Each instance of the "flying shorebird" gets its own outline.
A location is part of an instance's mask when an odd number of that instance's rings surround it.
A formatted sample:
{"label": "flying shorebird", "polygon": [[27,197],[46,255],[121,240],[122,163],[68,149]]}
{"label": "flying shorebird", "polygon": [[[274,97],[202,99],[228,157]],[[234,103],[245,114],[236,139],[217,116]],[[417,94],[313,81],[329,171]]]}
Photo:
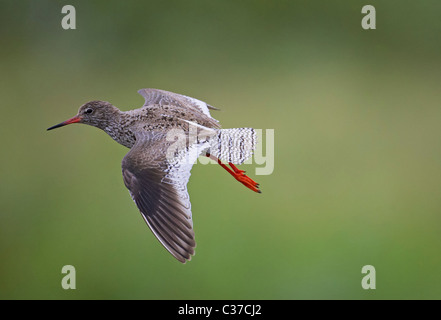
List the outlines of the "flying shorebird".
{"label": "flying shorebird", "polygon": [[[122,160],[122,172],[124,183],[150,229],[163,246],[178,260],[183,263],[191,259],[196,245],[194,235],[191,208],[187,187],[191,168],[198,157],[202,154],[216,161],[237,180],[253,191],[260,193],[259,185],[245,174],[244,170],[240,170],[233,164],[241,164],[251,156],[256,144],[256,134],[253,128],[221,129],[219,122],[210,116],[210,110],[217,110],[203,101],[183,95],[156,89],[142,89],[138,91],[145,99],[144,105],[138,109],[123,112],[108,102],[102,101],[91,101],[81,106],[77,115],[70,119],[46,129],[50,130],[74,123],[87,124],[104,130],[113,140],[131,149]],[[227,162],[231,168],[226,165],[222,161]]]}

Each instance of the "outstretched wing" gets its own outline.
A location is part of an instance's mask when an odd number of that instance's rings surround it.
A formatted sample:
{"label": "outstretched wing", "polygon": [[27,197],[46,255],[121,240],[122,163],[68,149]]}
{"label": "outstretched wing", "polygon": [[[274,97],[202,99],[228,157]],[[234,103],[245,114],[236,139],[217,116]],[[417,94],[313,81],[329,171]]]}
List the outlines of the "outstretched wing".
{"label": "outstretched wing", "polygon": [[151,133],[136,134],[136,143],[122,161],[122,171],[124,182],[148,226],[164,247],[178,260],[183,263],[191,259],[196,245],[194,235],[190,200],[187,190],[187,185],[190,175],[191,168],[199,153],[190,151],[188,147],[177,151],[172,159],[167,160],[167,150],[173,142],[168,142],[164,133]]}
{"label": "outstretched wing", "polygon": [[194,98],[179,94],[163,90],[148,88],[146,89],[142,89],[137,92],[145,98],[145,102],[144,106],[147,106],[155,104],[162,105],[175,105],[184,107],[188,107],[203,113],[208,116],[211,117],[209,109],[214,110],[218,110],[218,109],[204,102]]}

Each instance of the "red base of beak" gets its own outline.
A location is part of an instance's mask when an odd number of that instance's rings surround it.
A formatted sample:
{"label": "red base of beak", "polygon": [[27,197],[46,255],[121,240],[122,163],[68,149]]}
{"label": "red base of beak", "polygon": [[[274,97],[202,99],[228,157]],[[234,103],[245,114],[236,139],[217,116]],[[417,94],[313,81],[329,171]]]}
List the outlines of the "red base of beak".
{"label": "red base of beak", "polygon": [[53,126],[47,129],[48,130],[50,130],[58,128],[69,124],[76,123],[80,122],[81,120],[82,119],[78,116],[76,116],[63,122]]}

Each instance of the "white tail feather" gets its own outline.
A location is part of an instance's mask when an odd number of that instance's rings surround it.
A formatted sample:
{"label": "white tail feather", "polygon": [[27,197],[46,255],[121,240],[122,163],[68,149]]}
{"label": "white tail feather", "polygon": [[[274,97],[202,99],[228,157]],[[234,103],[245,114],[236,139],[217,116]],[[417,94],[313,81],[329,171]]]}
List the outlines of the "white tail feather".
{"label": "white tail feather", "polygon": [[252,128],[236,128],[232,129],[224,129],[218,130],[218,134],[210,139],[210,146],[209,153],[219,159],[225,162],[229,162],[235,164],[241,164],[252,156],[252,155],[257,143],[257,138],[255,130]]}

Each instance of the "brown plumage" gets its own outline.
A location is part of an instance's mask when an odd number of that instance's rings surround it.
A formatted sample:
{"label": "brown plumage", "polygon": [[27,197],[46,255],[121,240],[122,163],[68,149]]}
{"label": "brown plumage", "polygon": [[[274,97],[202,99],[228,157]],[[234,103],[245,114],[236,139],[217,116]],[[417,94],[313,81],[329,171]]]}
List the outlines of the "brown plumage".
{"label": "brown plumage", "polygon": [[[209,110],[217,109],[205,103],[193,98],[166,91],[155,89],[143,89],[138,91],[146,100],[142,108],[123,112],[106,101],[92,101],[81,106],[76,116],[48,129],[51,130],[71,123],[82,123],[94,126],[103,130],[117,142],[131,149],[122,160],[122,173],[124,183],[146,222],[159,241],[175,258],[184,264],[194,253],[195,243],[190,199],[187,190],[187,185],[190,175],[190,171],[197,157],[204,152],[224,167],[239,181],[254,191],[260,192],[256,183],[235,167],[232,163],[241,163],[251,156],[256,142],[253,128],[221,129],[218,121],[211,117]],[[184,143],[175,143],[180,133],[184,134]],[[219,159],[229,162],[233,171],[221,163]]]}

